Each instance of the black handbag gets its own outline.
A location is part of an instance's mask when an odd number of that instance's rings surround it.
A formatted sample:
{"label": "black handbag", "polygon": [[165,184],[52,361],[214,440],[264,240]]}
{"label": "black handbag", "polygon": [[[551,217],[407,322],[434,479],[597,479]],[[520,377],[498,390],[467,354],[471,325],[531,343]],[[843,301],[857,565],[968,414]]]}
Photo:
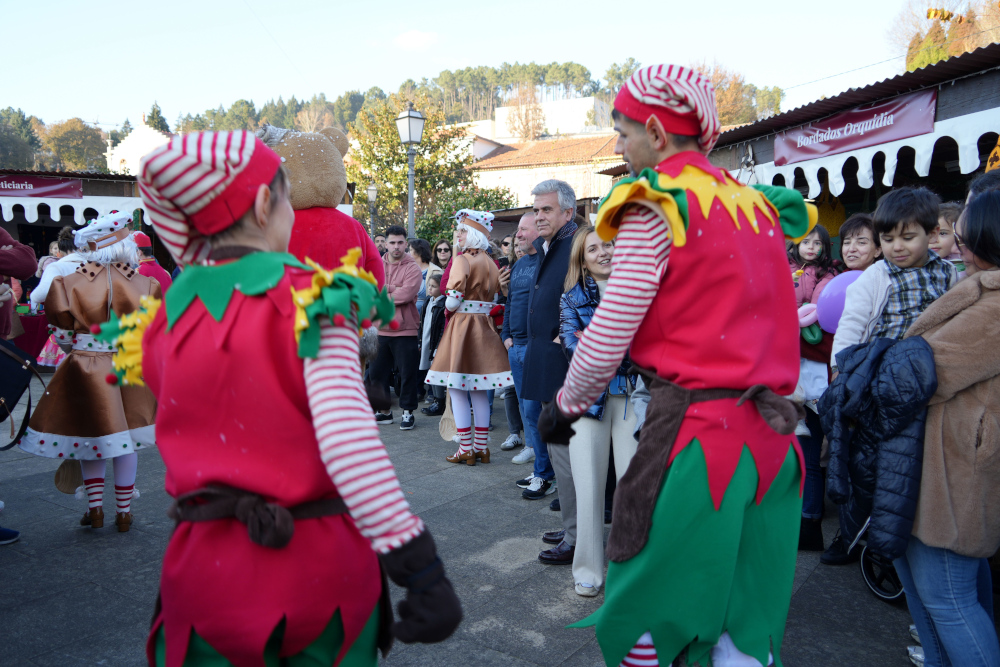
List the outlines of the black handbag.
{"label": "black handbag", "polygon": [[[11,442],[1,447],[0,451],[4,451],[13,447],[21,438],[27,430],[31,414],[31,404],[30,384],[32,375],[37,376],[44,386],[44,381],[33,365],[31,356],[7,340],[0,340],[0,423],[9,418],[13,420],[13,412],[26,390],[28,394],[28,402],[24,417],[21,424]],[[14,434],[14,426],[12,421],[11,430]]]}

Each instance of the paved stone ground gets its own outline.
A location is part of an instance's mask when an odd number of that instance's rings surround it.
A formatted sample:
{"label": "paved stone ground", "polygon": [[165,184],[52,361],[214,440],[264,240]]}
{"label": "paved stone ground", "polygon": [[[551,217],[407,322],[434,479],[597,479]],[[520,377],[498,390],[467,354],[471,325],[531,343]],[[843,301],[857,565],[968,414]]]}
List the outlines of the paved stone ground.
{"label": "paved stone ground", "polygon": [[[452,448],[438,436],[436,419],[418,417],[415,431],[400,432],[397,424],[380,427],[409,501],[430,527],[465,610],[465,620],[452,638],[435,646],[396,644],[385,667],[478,665],[596,667],[603,664],[592,629],[572,630],[563,627],[595,610],[603,598],[585,599],[574,594],[569,567],[544,566],[537,561],[541,532],[558,528],[559,520],[546,501],[525,502],[512,482],[528,473],[527,466],[511,466],[512,452],[499,452],[499,443],[507,436],[501,410],[495,418],[493,463],[472,468],[448,464],[443,458]],[[128,534],[118,534],[112,526],[96,531],[78,526],[84,503],[57,491],[51,482],[57,463],[25,454],[16,449],[0,453],[0,498],[7,503],[0,524],[22,531],[21,541],[0,549],[0,666],[144,665],[144,640],[157,591],[161,557],[173,525],[165,514],[169,501],[163,489],[164,467],[156,449],[140,452],[138,482],[141,496],[134,504],[135,523]],[[877,600],[866,588],[856,565],[838,568],[818,565],[818,554],[800,552],[783,653],[787,667],[862,665],[906,666],[908,612]],[[835,530],[835,520],[828,518],[824,526],[828,542]]]}

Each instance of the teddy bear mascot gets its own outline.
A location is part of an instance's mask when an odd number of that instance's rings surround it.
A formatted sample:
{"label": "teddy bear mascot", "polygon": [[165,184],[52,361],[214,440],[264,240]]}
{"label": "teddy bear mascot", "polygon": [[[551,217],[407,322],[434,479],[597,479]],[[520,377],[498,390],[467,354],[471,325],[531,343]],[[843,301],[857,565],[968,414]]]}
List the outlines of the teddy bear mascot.
{"label": "teddy bear mascot", "polygon": [[[377,647],[387,651],[392,635],[404,642],[437,642],[449,637],[461,620],[461,609],[426,526],[408,507],[363,392],[358,350],[359,328],[393,318],[394,306],[373,275],[358,265],[363,251],[351,248],[333,271],[287,253],[295,219],[281,158],[248,131],[192,133],[176,137],[143,158],[137,180],[153,226],[177,262],[186,266],[162,300],[101,329],[102,339],[116,341],[115,367],[122,384],[146,384],[159,400],[157,443],[166,468],[165,490],[174,498],[170,513],[177,523],[163,558],[160,595],[146,649],[150,665],[377,665]],[[387,599],[385,576],[408,590],[394,625]]]}
{"label": "teddy bear mascot", "polygon": [[799,375],[798,317],[785,254],[785,238],[801,239],[815,223],[815,214],[796,191],[772,186],[746,187],[706,158],[721,131],[710,79],[683,66],[658,65],[636,71],[613,103],[617,145],[633,176],[616,184],[599,208],[595,229],[604,240],[616,239],[612,274],[601,303],[581,339],[562,388],[544,408],[538,428],[549,447],[569,444],[573,423],[593,404],[615,373],[627,349],[653,395],[636,454],[618,486],[614,504],[605,599],[602,608],[573,627],[594,626],[607,665],[668,665],[686,650],[688,665],[769,665],[769,649],[777,665],[793,582],[801,508],[802,458],[793,433],[800,410],[782,396],[792,394]]}

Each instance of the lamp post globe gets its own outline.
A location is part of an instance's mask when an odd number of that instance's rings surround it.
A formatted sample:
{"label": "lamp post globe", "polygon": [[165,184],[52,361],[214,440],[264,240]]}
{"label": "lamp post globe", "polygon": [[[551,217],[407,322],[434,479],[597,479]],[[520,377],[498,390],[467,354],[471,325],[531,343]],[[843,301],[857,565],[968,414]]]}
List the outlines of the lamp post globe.
{"label": "lamp post globe", "polygon": [[413,102],[407,101],[407,107],[396,120],[397,128],[401,143],[407,147],[408,163],[408,238],[415,238],[414,201],[414,164],[416,152],[416,146],[421,142],[425,119],[421,113],[413,108]]}
{"label": "lamp post globe", "polygon": [[366,190],[369,207],[369,222],[370,236],[374,241],[375,231],[375,206],[377,195],[377,186],[373,183],[371,183]]}

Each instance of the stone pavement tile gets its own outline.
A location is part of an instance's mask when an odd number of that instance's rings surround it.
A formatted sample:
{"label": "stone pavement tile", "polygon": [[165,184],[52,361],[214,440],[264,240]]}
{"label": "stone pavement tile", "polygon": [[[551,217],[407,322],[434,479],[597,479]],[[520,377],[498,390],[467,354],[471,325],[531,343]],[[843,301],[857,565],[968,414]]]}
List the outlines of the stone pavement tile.
{"label": "stone pavement tile", "polygon": [[415,644],[403,650],[397,650],[398,646],[394,647],[388,658],[379,662],[386,667],[455,667],[462,665],[476,665],[476,667],[534,667],[551,665],[544,655],[537,655],[538,661],[526,661],[484,646],[476,642],[453,638],[438,644]]}
{"label": "stone pavement tile", "polygon": [[17,605],[17,623],[4,623],[4,646],[0,665],[90,665],[139,666],[145,664],[144,648],[139,638],[144,636],[148,628],[149,610],[144,604],[116,593],[93,581],[98,578],[113,576],[111,567],[98,568],[92,560],[92,579],[80,578],[75,587],[63,586],[54,594]]}
{"label": "stone pavement tile", "polygon": [[605,667],[605,663],[601,652],[600,647],[595,638],[578,651],[561,663],[559,667]]}

